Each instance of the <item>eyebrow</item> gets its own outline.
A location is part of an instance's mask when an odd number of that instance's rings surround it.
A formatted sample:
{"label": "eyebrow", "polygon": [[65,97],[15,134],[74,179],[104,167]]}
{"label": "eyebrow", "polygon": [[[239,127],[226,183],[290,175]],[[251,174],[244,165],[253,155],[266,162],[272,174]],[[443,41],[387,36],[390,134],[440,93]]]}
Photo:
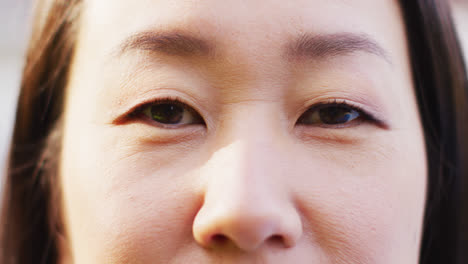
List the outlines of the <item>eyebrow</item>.
{"label": "eyebrow", "polygon": [[379,56],[390,63],[390,60],[387,53],[384,48],[380,45],[372,38],[366,34],[344,33],[338,33],[334,34],[322,34],[316,35],[304,34],[295,41],[291,43],[287,46],[287,58],[303,58],[322,59],[348,55],[357,52],[364,52]]}
{"label": "eyebrow", "polygon": [[[358,52],[364,52],[379,56],[391,64],[388,54],[382,46],[377,43],[373,38],[365,34],[360,34],[345,32],[344,33],[326,34],[304,34],[286,45],[285,54],[288,59],[325,59],[339,56],[343,56]],[[166,55],[183,57],[198,56],[214,56],[216,45],[202,38],[179,31],[156,32],[154,31],[144,31],[133,35],[128,38],[119,46],[118,53],[119,56],[132,50],[141,50],[161,53]]]}
{"label": "eyebrow", "polygon": [[214,50],[213,46],[208,41],[188,34],[175,31],[163,32],[145,31],[133,35],[126,39],[120,46],[118,50],[118,54],[119,56],[131,50],[139,50],[157,52],[162,53],[167,55],[184,57],[191,56],[207,56],[213,54]]}

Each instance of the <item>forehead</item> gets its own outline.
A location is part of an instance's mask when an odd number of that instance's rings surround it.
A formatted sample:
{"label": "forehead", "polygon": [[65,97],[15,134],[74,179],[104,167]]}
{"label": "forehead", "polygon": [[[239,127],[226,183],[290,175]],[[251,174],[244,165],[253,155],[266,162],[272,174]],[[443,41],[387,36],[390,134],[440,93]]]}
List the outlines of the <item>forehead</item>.
{"label": "forehead", "polygon": [[252,0],[248,1],[230,0],[147,0],[86,0],[82,21],[82,37],[89,38],[98,46],[102,44],[103,48],[111,49],[110,43],[120,43],[127,37],[135,32],[152,30],[185,30],[206,38],[215,39],[219,43],[239,46],[240,50],[264,50],[265,46],[278,46],[288,38],[292,38],[302,33],[325,34],[347,32],[364,33],[370,35],[383,46],[402,38],[402,25],[397,0],[355,0],[351,1],[339,0],[298,0],[292,1],[270,0]]}

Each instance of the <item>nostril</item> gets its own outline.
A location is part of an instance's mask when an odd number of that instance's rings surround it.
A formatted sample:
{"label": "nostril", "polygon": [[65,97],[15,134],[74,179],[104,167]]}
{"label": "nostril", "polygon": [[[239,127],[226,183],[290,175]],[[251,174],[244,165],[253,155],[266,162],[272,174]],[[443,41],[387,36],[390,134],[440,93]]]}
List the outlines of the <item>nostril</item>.
{"label": "nostril", "polygon": [[279,235],[272,235],[268,240],[269,243],[273,245],[284,247],[288,247],[288,246],[283,236]]}
{"label": "nostril", "polygon": [[224,235],[220,234],[216,234],[211,237],[211,242],[214,244],[219,245],[223,245],[223,244],[227,243],[228,239],[228,237]]}

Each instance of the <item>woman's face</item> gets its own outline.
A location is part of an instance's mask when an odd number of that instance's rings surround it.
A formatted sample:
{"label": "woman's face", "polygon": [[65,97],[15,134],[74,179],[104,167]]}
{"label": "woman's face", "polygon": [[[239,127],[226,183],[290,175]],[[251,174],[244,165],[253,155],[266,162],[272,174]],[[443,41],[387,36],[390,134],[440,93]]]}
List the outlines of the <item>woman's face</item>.
{"label": "woman's face", "polygon": [[418,263],[427,174],[423,136],[412,84],[404,27],[397,1],[385,0],[324,1],[314,0],[277,1],[201,0],[182,1],[134,0],[84,0],[75,56],[66,98],[63,146],[60,171],[67,250],[63,252],[64,258],[80,263]]}

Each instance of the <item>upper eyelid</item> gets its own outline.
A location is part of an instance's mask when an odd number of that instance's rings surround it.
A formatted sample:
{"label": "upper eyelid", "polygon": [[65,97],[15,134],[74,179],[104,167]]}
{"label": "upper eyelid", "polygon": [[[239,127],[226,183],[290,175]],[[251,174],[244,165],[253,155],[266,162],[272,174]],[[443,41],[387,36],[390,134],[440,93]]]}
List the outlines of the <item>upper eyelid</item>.
{"label": "upper eyelid", "polygon": [[356,111],[373,120],[374,121],[378,121],[377,119],[372,116],[373,115],[369,113],[361,107],[353,104],[352,103],[342,102],[338,102],[334,101],[336,102],[320,102],[316,104],[309,107],[304,113],[314,110],[319,110],[328,107],[334,107],[332,106],[339,107],[345,107]]}
{"label": "upper eyelid", "polygon": [[341,101],[336,100],[338,99],[332,99],[334,100],[323,101],[319,102],[308,107],[306,111],[310,110],[311,109],[319,109],[324,107],[333,106],[342,106],[350,108],[365,113],[366,111],[359,106],[349,102],[345,100]]}

